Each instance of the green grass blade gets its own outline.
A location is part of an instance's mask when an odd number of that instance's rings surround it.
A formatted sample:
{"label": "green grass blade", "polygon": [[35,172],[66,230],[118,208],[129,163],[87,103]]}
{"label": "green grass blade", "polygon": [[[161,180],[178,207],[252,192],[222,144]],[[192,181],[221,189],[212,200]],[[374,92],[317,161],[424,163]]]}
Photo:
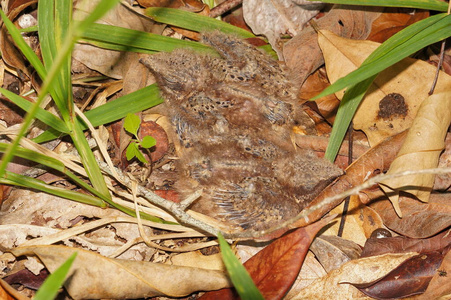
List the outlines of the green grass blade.
{"label": "green grass blade", "polygon": [[357,109],[367,90],[374,80],[377,75],[367,79],[348,89],[345,94],[340,104],[335,120],[332,130],[328,145],[325,154],[325,158],[333,162],[337,155],[350,123]]}
{"label": "green grass blade", "polygon": [[36,293],[33,299],[36,300],[47,300],[54,299],[58,293],[58,291],[62,285],[76,257],[78,252],[74,252],[68,259],[47,278]]}
{"label": "green grass blade", "polygon": [[110,10],[116,6],[120,1],[121,0],[101,0],[99,4],[95,7],[93,11],[89,13],[86,18],[79,22],[77,22],[76,30],[76,34],[77,38],[81,37],[86,30],[93,25],[96,21],[102,17]]}
{"label": "green grass blade", "polygon": [[236,257],[228,244],[225,240],[221,233],[219,233],[218,236],[222,257],[232,282],[241,299],[244,300],[255,300],[264,299],[257,287],[255,285],[252,279],[246,269]]}
{"label": "green grass blade", "polygon": [[90,148],[88,143],[80,126],[78,122],[74,122],[72,129],[73,131],[71,137],[77,150],[79,154],[84,167],[89,178],[93,186],[103,197],[103,199],[112,199],[108,189],[103,175],[98,165],[94,155]]}
{"label": "green grass blade", "polygon": [[[36,112],[35,117],[44,123],[60,132],[69,133],[69,130],[64,122],[60,119],[54,115],[47,111],[39,107]],[[0,92],[11,101],[22,109],[27,112],[32,109],[33,103],[28,101],[20,96],[13,93],[6,89],[0,88]]]}
{"label": "green grass blade", "polygon": [[240,28],[216,19],[186,11],[169,8],[152,7],[147,9],[146,10],[146,14],[156,21],[162,23],[163,23],[198,32],[215,30],[219,30],[225,33],[232,34],[245,38],[251,38],[256,37],[252,33]]}
{"label": "green grass blade", "polygon": [[[448,4],[445,2],[437,0],[325,0],[324,3],[344,4],[349,5],[375,6],[386,7],[401,7],[423,9],[428,10],[443,11],[447,11]],[[311,0],[309,1],[315,1]]]}
{"label": "green grass blade", "polygon": [[100,198],[89,195],[75,191],[70,190],[53,186],[46,183],[40,180],[18,174],[7,171],[6,172],[3,178],[0,178],[0,183],[4,184],[13,185],[34,189],[50,194],[60,197],[76,201],[82,203],[96,206],[101,207],[106,207],[105,202]]}
{"label": "green grass blade", "polygon": [[442,40],[451,36],[451,15],[439,14],[418,22],[402,30],[390,38],[378,47],[362,64],[359,68],[346,76],[340,79],[317,95],[312,100],[334,93],[368,78],[376,74],[421,49],[429,45]]}
{"label": "green grass blade", "polygon": [[150,33],[114,26],[94,23],[83,33],[82,38],[87,41],[96,45],[113,50],[130,51],[145,53],[146,52],[150,53],[162,51],[169,52],[178,48],[189,48],[201,52],[213,54],[217,54],[214,50],[207,46],[197,42],[182,40]]}
{"label": "green grass blade", "polygon": [[[129,113],[136,113],[162,103],[163,101],[159,95],[158,85],[154,84],[116,99],[94,109],[86,112],[85,115],[90,121],[94,127],[109,123],[120,119],[124,117]],[[58,131],[52,130],[43,133],[32,141],[40,143],[60,137],[61,135]],[[87,127],[81,127],[85,130]]]}
{"label": "green grass blade", "polygon": [[[15,152],[15,156],[23,158],[37,163],[51,168],[60,172],[65,175],[69,178],[75,183],[82,188],[83,188],[91,193],[96,196],[102,198],[102,195],[84,181],[82,180],[73,173],[67,169],[67,167],[60,161],[56,159],[34,151],[20,147],[18,147]],[[8,144],[4,143],[0,143],[0,152],[4,152],[7,148]]]}

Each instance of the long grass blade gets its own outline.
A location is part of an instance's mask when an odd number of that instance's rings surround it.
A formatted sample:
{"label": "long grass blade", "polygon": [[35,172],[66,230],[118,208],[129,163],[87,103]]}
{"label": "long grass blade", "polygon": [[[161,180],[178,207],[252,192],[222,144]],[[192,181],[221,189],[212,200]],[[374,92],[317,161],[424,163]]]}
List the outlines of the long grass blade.
{"label": "long grass blade", "polygon": [[[447,11],[448,4],[445,2],[437,0],[325,0],[324,3],[344,4],[349,5],[377,6],[384,7],[397,7],[414,8],[428,10],[443,11]],[[315,0],[308,0],[313,1]]]}
{"label": "long grass blade", "polygon": [[[82,38],[87,41],[102,47],[114,50],[129,51],[144,53],[149,53],[162,51],[169,52],[178,48],[188,48],[200,52],[218,55],[214,50],[207,46],[197,42],[187,41],[145,32],[109,25],[94,23],[83,33]],[[115,46],[115,50],[111,48]]]}
{"label": "long grass blade", "polygon": [[[116,99],[89,111],[85,112],[85,116],[90,120],[94,127],[109,123],[125,117],[129,113],[136,113],[157,105],[163,102],[163,100],[159,95],[158,85],[154,84]],[[32,140],[37,143],[41,143],[60,137],[61,133],[55,130],[49,130]],[[87,129],[87,126],[82,125],[83,130]]]}
{"label": "long grass blade", "polygon": [[216,19],[177,9],[156,7],[151,7],[146,10],[146,14],[156,21],[162,23],[163,23],[198,32],[215,30],[219,30],[225,33],[232,34],[245,38],[251,38],[256,36],[248,31]]}
{"label": "long grass blade", "polygon": [[351,121],[357,109],[367,90],[374,80],[377,75],[367,79],[348,89],[345,94],[340,104],[335,120],[332,130],[328,145],[325,154],[325,158],[333,162],[335,160]]}
{"label": "long grass blade", "polygon": [[451,15],[439,14],[413,24],[394,35],[378,47],[362,64],[359,68],[346,76],[340,79],[317,95],[312,100],[334,93],[368,78],[378,73],[399,61],[429,45],[442,40],[451,36]]}

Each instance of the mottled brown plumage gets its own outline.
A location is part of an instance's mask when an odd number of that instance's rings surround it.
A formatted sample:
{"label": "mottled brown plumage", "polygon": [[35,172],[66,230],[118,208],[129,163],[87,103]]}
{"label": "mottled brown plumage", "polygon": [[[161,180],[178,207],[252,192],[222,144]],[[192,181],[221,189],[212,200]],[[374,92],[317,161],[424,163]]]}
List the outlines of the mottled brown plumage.
{"label": "mottled brown plumage", "polygon": [[342,173],[338,168],[310,152],[296,149],[292,142],[292,128],[301,115],[301,125],[308,131],[312,126],[301,110],[295,111],[296,91],[281,66],[267,54],[236,38],[217,32],[203,33],[202,42],[215,48],[222,58],[201,55],[187,50],[176,50],[172,52],[152,55],[142,61],[154,74],[167,106],[167,113],[173,125],[175,136],[180,144],[178,166],[180,178],[176,186],[182,196],[200,188],[204,189],[202,197],[193,205],[194,209],[220,219],[234,227],[263,229],[274,225],[284,219],[294,216],[331,180]]}

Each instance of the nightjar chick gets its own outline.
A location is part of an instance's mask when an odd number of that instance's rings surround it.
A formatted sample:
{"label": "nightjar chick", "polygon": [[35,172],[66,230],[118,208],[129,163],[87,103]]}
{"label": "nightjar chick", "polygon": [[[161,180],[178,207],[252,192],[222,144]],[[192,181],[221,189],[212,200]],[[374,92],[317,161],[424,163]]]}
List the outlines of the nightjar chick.
{"label": "nightjar chick", "polygon": [[198,54],[187,50],[176,50],[171,53],[161,53],[149,56],[142,61],[154,75],[166,102],[167,114],[173,125],[173,134],[177,142],[179,179],[175,186],[183,198],[198,189],[203,189],[203,195],[193,204],[192,209],[219,219],[235,230],[251,228],[257,230],[265,229],[296,215],[331,181],[342,173],[339,168],[310,152],[295,148],[292,139],[294,125],[310,127],[303,111],[296,109],[296,92],[282,67],[271,57],[238,38],[217,32],[203,33],[202,42],[212,47],[220,54],[221,58]]}

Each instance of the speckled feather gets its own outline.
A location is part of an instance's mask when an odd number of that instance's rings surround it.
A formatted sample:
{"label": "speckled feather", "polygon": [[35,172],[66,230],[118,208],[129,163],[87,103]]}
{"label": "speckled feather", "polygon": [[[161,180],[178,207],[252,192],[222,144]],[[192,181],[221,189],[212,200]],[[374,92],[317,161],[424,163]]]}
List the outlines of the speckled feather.
{"label": "speckled feather", "polygon": [[[168,115],[173,125],[175,137],[178,141],[178,169],[180,175],[176,187],[181,195],[187,195],[201,187],[204,191],[202,197],[193,205],[193,209],[220,219],[235,228],[265,229],[298,213],[333,179],[341,174],[341,170],[325,160],[319,158],[311,152],[295,149],[291,139],[294,124],[310,128],[314,123],[304,116],[302,110],[296,111],[296,92],[282,67],[268,55],[235,37],[216,32],[203,33],[202,42],[216,49],[222,58],[201,55],[187,50],[176,50],[171,53],[162,53],[149,56],[141,61],[153,72],[166,103]],[[297,124],[298,116],[302,116],[301,124]]]}

